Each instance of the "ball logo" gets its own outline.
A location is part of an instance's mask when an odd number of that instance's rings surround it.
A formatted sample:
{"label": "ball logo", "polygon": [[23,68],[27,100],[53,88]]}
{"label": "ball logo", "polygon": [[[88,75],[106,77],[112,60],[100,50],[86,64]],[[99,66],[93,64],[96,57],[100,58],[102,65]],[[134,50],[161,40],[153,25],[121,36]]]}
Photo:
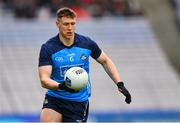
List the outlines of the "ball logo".
{"label": "ball logo", "polygon": [[71,86],[71,80],[67,77],[65,78],[66,84],[67,86]]}
{"label": "ball logo", "polygon": [[82,74],[83,73],[83,69],[80,69],[74,72],[77,74]]}

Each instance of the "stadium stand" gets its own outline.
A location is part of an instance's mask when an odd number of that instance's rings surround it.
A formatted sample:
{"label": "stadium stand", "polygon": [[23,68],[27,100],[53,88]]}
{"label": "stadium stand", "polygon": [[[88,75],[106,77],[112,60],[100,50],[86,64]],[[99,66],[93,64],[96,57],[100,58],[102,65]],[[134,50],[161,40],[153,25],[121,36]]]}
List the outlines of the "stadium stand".
{"label": "stadium stand", "polygon": [[[158,44],[155,36],[151,30],[149,25],[146,19],[142,17],[125,18],[121,17],[119,18],[90,19],[85,21],[79,21],[77,27],[77,32],[89,36],[96,41],[101,47],[114,61],[127,87],[132,94],[132,104],[128,105],[124,103],[124,97],[118,93],[117,88],[107,76],[102,67],[98,67],[99,65],[91,58],[92,93],[90,109],[90,114],[89,121],[151,121],[155,120],[168,121],[175,121],[180,120],[180,87],[179,78],[176,72],[166,58]],[[0,95],[1,99],[0,104],[0,121],[38,121],[38,115],[41,109],[45,89],[41,88],[38,76],[37,67],[38,69],[38,58],[40,46],[43,43],[49,38],[58,33],[53,19],[41,21],[35,20],[17,19],[7,16],[0,19]]]}

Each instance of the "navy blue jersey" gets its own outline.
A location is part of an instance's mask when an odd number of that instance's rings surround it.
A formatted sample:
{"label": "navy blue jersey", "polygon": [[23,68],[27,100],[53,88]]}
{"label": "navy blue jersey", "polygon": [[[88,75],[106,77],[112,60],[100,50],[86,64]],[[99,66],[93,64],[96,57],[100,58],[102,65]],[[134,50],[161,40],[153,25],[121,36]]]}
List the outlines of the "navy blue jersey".
{"label": "navy blue jersey", "polygon": [[[52,79],[60,83],[64,81],[64,75],[67,70],[72,67],[77,66],[84,68],[87,72],[89,75],[89,58],[90,56],[95,59],[97,59],[100,55],[102,51],[101,50],[95,42],[89,38],[75,33],[74,44],[70,46],[65,46],[60,40],[58,35],[52,38],[42,45],[41,48],[39,59],[39,66],[52,65],[52,70],[51,79]],[[47,94],[55,97],[64,99],[72,101],[82,102],[87,100],[91,93],[91,87],[90,78],[87,85],[87,86],[77,93],[72,93],[62,90],[49,90],[48,89]]]}

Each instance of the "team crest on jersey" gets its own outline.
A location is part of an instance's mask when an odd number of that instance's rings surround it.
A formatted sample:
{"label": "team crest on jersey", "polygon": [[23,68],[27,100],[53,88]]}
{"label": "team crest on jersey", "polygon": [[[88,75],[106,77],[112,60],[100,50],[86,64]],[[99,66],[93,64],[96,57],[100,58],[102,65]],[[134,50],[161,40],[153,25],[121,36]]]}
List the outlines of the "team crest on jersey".
{"label": "team crest on jersey", "polygon": [[83,60],[87,59],[87,56],[84,54],[81,54],[81,58],[80,56],[81,60]]}

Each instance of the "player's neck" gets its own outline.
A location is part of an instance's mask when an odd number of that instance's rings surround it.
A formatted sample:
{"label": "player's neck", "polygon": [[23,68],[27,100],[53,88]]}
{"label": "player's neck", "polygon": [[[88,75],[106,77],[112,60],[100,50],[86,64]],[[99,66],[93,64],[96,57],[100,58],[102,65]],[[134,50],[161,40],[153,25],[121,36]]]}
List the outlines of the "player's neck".
{"label": "player's neck", "polygon": [[66,46],[71,46],[74,42],[74,36],[71,38],[65,38],[61,35],[59,35],[59,38],[62,43]]}

